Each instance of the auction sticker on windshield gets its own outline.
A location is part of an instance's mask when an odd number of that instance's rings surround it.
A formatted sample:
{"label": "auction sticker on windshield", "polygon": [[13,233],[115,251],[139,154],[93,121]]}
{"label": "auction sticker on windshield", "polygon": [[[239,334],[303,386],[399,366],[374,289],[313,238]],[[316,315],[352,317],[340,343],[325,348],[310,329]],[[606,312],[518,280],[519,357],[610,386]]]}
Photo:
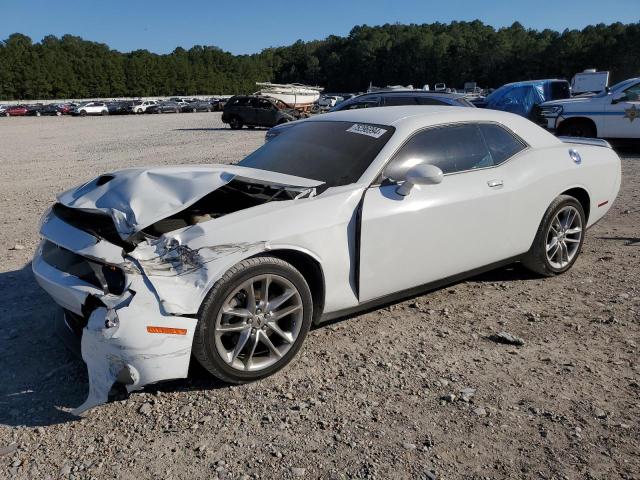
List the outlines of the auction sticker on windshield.
{"label": "auction sticker on windshield", "polygon": [[375,126],[364,124],[354,124],[346,131],[356,133],[369,136],[375,138],[379,138],[387,132],[387,130]]}

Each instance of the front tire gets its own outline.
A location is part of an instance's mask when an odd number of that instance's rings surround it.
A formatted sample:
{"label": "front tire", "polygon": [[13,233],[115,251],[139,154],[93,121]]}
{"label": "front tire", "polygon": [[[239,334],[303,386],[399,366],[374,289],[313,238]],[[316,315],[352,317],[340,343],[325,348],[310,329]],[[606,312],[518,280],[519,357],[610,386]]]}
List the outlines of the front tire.
{"label": "front tire", "polygon": [[522,260],[523,265],[533,272],[545,276],[554,276],[565,272],[571,268],[579,256],[584,239],[586,220],[583,207],[576,198],[566,195],[561,195],[554,200],[545,213],[535,237],[532,247]]}
{"label": "front tire", "polygon": [[232,267],[214,286],[201,307],[194,337],[192,352],[200,364],[214,376],[229,383],[244,383],[258,380],[271,375],[285,367],[298,353],[311,325],[313,304],[309,287],[301,273],[290,264],[278,258],[265,256],[247,259]]}
{"label": "front tire", "polygon": [[241,119],[239,117],[235,116],[234,117],[230,119],[229,124],[231,129],[234,130],[238,130],[242,128],[243,127],[243,123]]}

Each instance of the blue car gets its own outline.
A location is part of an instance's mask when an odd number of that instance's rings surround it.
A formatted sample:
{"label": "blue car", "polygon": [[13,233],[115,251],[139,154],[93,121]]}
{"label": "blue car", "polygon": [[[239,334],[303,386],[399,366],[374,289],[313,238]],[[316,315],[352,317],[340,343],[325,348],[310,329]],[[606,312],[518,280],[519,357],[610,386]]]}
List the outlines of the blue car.
{"label": "blue car", "polygon": [[520,115],[527,118],[533,119],[537,116],[536,107],[546,101],[570,98],[570,86],[568,81],[555,79],[541,80],[527,81],[510,83],[502,86],[483,99],[474,102],[477,107],[504,111]]}

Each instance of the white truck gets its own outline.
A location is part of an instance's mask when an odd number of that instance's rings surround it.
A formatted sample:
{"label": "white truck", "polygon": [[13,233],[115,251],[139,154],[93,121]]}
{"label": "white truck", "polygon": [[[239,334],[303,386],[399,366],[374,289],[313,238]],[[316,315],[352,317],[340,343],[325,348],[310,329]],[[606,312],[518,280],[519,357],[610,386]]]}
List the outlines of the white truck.
{"label": "white truck", "polygon": [[621,82],[593,96],[582,96],[561,100],[551,101],[541,104],[538,119],[539,124],[560,136],[602,138],[636,139],[640,138],[640,78],[633,78]]}

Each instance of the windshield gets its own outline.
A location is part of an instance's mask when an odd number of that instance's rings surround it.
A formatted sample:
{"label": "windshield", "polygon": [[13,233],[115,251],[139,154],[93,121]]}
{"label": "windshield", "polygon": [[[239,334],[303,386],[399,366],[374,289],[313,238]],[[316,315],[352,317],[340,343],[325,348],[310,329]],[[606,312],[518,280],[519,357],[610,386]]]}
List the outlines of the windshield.
{"label": "windshield", "polygon": [[616,84],[610,87],[595,95],[596,98],[604,97],[608,95],[612,92],[616,92],[620,90],[624,90],[628,86],[629,86],[639,80],[637,79],[627,79]]}
{"label": "windshield", "polygon": [[238,165],[291,175],[324,182],[328,187],[346,185],[357,181],[368,167],[395,131],[394,127],[350,122],[313,121],[292,125],[240,162]]}

